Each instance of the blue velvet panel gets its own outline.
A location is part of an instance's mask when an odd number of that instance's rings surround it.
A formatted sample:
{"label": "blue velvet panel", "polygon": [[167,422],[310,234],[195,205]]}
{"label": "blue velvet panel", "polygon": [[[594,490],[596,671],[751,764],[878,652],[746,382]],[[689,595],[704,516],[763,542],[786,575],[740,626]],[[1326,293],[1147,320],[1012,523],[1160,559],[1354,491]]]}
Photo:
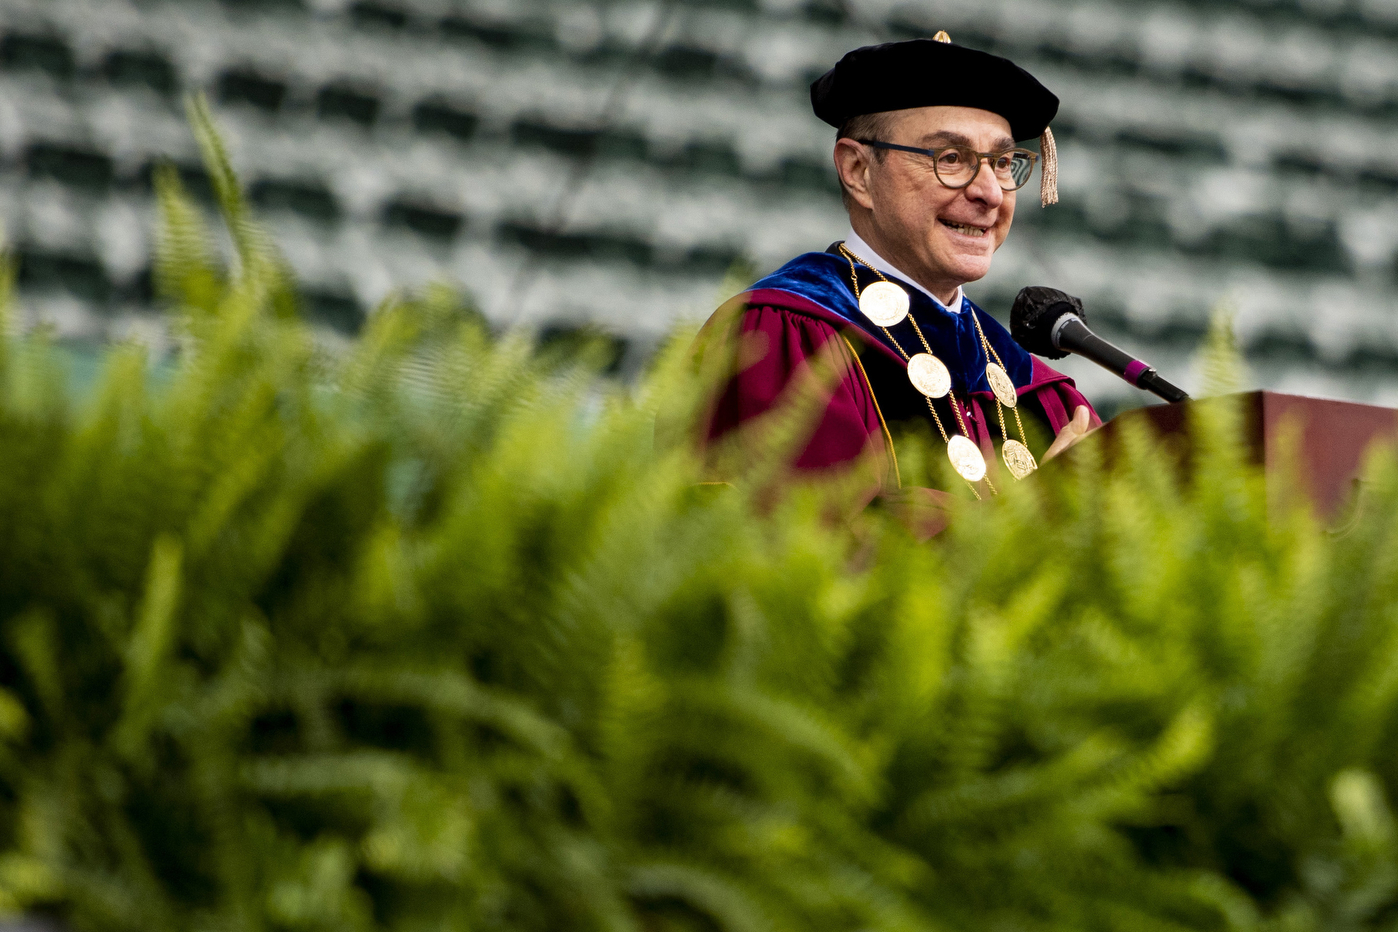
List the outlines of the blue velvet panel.
{"label": "blue velvet panel", "polygon": [[[841,255],[828,252],[802,254],[752,286],[750,290],[773,289],[793,293],[823,307],[891,349],[896,349],[885,333],[861,314],[851,286],[849,262]],[[907,291],[911,300],[910,316],[915,318],[934,353],[951,372],[954,393],[991,391],[985,377],[986,357],[970,313],[952,313],[938,306],[920,290],[906,281],[891,279]],[[999,356],[1015,385],[1021,387],[1031,383],[1033,367],[1030,355],[1016,343],[1002,324],[967,300],[967,304],[980,321],[986,337]],[[888,329],[907,354],[924,351],[911,322],[906,320]],[[880,279],[878,274],[862,266],[858,268],[860,289]]]}

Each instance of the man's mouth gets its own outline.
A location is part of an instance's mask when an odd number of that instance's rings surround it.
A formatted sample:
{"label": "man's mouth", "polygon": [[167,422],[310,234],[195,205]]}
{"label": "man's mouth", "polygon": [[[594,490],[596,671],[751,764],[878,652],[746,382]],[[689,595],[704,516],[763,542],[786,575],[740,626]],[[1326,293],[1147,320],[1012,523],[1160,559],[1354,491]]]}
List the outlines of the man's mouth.
{"label": "man's mouth", "polygon": [[940,223],[956,232],[973,237],[981,237],[985,235],[988,229],[987,227],[980,227],[972,225],[956,223],[943,219],[939,219]]}

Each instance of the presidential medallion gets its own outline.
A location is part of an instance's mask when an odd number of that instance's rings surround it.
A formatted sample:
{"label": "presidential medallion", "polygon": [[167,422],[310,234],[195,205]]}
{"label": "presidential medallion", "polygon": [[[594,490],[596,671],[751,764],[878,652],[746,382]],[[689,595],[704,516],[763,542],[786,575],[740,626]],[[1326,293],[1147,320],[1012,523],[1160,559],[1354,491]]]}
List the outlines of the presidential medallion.
{"label": "presidential medallion", "polygon": [[912,384],[918,391],[930,398],[942,398],[951,390],[951,378],[948,369],[940,359],[928,353],[919,353],[908,359],[907,374]]}
{"label": "presidential medallion", "polygon": [[947,449],[949,458],[955,470],[962,478],[972,483],[980,481],[986,475],[986,464],[980,449],[966,436],[957,434],[949,439]]}
{"label": "presidential medallion", "polygon": [[1002,458],[1012,476],[1018,480],[1025,478],[1037,469],[1037,464],[1030,450],[1020,441],[1012,439],[1006,439],[1002,447]]}
{"label": "presidential medallion", "polygon": [[986,378],[998,402],[1006,407],[1013,408],[1017,405],[1017,392],[1013,382],[1003,368],[997,364],[992,362],[986,366]]}
{"label": "presidential medallion", "polygon": [[900,287],[885,280],[871,284],[863,289],[859,299],[860,311],[875,324],[882,327],[888,327],[898,324],[907,316],[910,305],[909,295]]}

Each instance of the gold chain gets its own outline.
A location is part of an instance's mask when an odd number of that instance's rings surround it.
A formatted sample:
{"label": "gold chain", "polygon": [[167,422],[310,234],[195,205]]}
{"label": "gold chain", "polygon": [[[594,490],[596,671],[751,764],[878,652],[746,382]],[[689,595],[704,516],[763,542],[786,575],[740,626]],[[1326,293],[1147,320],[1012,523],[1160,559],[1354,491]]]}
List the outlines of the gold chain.
{"label": "gold chain", "polygon": [[[856,302],[860,297],[860,289],[857,279],[857,270],[856,261],[873,271],[884,283],[889,282],[883,273],[862,258],[856,255],[841,242],[839,249],[850,264],[852,286]],[[950,407],[956,419],[962,435],[971,438],[961,414],[959,405],[953,392],[949,390],[947,396]],[[935,408],[932,398],[923,396],[944,443],[950,443],[950,438]],[[929,355],[935,355],[910,311],[907,319],[911,322],[916,334]],[[882,330],[906,362],[911,358],[887,327],[881,326]],[[993,495],[998,493],[988,475],[983,479]],[[982,498],[974,483],[967,482],[978,499]],[[1001,424],[1003,433],[1004,427],[1003,418]]]}
{"label": "gold chain", "polygon": [[[978,318],[972,312],[972,316],[982,345],[989,358],[993,358],[997,365],[1008,374],[1008,370],[1004,366],[1000,358],[986,337]],[[1012,410],[1015,419],[1020,440],[1027,448],[1027,440],[1017,404]],[[996,408],[1001,430],[1003,440],[1009,440],[1003,415],[1003,408],[997,396]]]}

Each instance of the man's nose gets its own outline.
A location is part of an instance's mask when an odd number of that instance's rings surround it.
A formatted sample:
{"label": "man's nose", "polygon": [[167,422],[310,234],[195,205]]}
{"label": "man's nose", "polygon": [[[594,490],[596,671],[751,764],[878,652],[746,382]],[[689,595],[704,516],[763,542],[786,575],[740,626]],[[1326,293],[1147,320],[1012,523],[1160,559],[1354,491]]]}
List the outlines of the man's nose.
{"label": "man's nose", "polygon": [[966,190],[968,198],[983,203],[989,207],[997,207],[1003,202],[1004,192],[995,176],[994,171],[988,163],[988,157],[982,157],[979,164],[977,174]]}

